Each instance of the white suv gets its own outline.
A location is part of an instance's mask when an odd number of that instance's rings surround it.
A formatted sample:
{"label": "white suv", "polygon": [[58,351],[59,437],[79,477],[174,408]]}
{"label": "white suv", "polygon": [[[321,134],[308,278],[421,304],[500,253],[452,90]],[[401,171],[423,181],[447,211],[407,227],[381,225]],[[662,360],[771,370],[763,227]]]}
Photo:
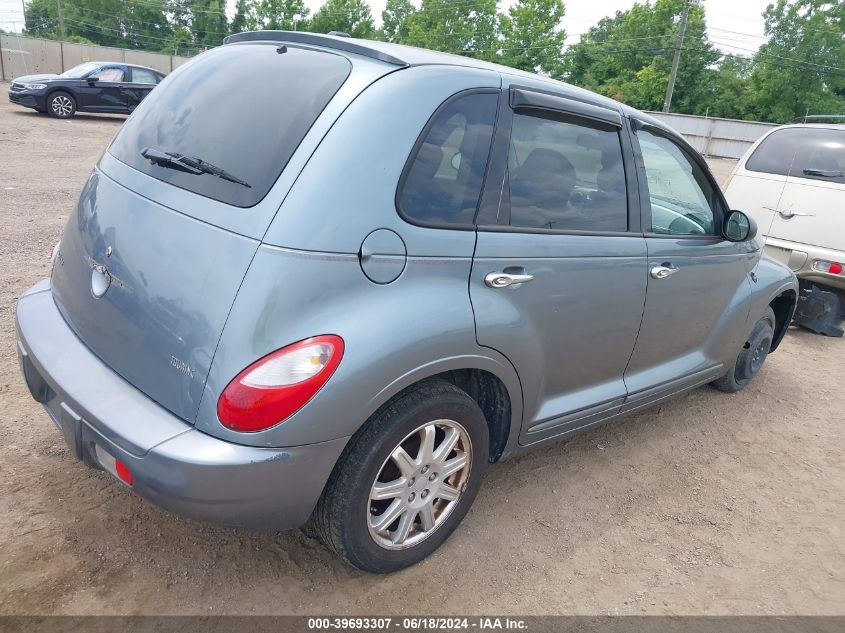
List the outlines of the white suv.
{"label": "white suv", "polygon": [[798,124],[778,127],[759,139],[737,164],[731,175],[725,194],[732,208],[741,209],[756,220],[768,256],[789,266],[800,279],[802,290],[795,322],[815,331],[834,336],[842,336],[843,330],[839,325],[845,300],[845,126],[834,124]]}

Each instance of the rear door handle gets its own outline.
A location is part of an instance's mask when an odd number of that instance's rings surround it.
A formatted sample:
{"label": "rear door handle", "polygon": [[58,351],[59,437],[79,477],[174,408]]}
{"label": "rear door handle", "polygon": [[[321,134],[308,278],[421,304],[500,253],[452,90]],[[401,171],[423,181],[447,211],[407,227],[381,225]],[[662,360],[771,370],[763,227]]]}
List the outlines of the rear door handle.
{"label": "rear door handle", "polygon": [[812,214],[792,211],[790,208],[785,210],[779,210],[778,212],[781,217],[785,219],[789,219],[793,217],[798,216],[808,217],[814,215]]}
{"label": "rear door handle", "polygon": [[529,282],[534,279],[534,276],[529,274],[511,274],[503,272],[491,272],[485,276],[484,281],[487,286],[493,288],[505,288],[510,286]]}
{"label": "rear door handle", "polygon": [[650,276],[655,279],[664,279],[669,277],[677,272],[678,268],[674,266],[668,265],[659,265],[651,268],[650,272]]}
{"label": "rear door handle", "polygon": [[815,214],[794,211],[790,208],[784,209],[777,209],[772,207],[764,206],[763,208],[773,211],[777,213],[784,219],[789,219],[796,216],[811,217]]}

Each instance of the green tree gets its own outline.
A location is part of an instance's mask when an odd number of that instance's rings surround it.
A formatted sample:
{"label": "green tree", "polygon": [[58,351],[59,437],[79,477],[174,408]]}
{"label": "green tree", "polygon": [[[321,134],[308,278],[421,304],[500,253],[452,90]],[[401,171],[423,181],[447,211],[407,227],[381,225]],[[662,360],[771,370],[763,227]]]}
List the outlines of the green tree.
{"label": "green tree", "polygon": [[[172,34],[173,25],[168,16],[172,14],[171,3],[164,0],[147,0],[142,3],[130,3],[117,0],[76,0],[72,2],[62,2],[66,38],[77,37],[102,45],[151,50],[160,50]],[[56,38],[60,37],[56,0],[31,0],[25,8],[26,34]]]}
{"label": "green tree", "polygon": [[753,109],[759,119],[777,122],[785,122],[808,113],[827,114],[845,113],[845,18],[845,3],[826,0],[779,0],[769,6],[764,13],[768,40],[754,56],[755,65],[751,80],[754,92]]}
{"label": "green tree", "polygon": [[370,7],[365,0],[327,0],[320,9],[316,12],[310,25],[310,30],[317,33],[327,33],[331,31],[338,31],[347,33],[353,37],[362,38],[371,38],[376,34]]}
{"label": "green tree", "polygon": [[302,0],[260,0],[255,11],[256,20],[255,28],[262,29],[295,30],[308,30],[308,21],[309,11]]}
{"label": "green tree", "polygon": [[256,4],[254,0],[238,0],[236,6],[236,11],[229,28],[230,33],[238,33],[255,29],[255,14]]}
{"label": "green tree", "polygon": [[387,0],[384,10],[382,12],[382,22],[381,37],[384,41],[402,43],[407,42],[409,31],[408,21],[410,17],[416,10],[413,4],[408,0]]}
{"label": "green tree", "polygon": [[225,0],[194,0],[191,7],[191,28],[194,41],[198,46],[207,47],[220,45],[228,32],[228,21],[225,12],[226,7]]}
{"label": "green tree", "polygon": [[553,76],[559,76],[562,72],[562,60],[565,32],[560,25],[566,10],[563,0],[519,0],[505,14],[499,16],[499,28],[501,36],[501,53],[500,62],[509,66],[532,72],[541,72]]}
{"label": "green tree", "polygon": [[748,119],[753,118],[751,111],[753,96],[753,91],[751,83],[751,73],[753,65],[751,60],[733,56],[726,56],[719,65],[715,83],[715,91],[713,97],[709,102],[707,114],[714,117],[741,119]]}
{"label": "green tree", "polygon": [[497,0],[462,0],[458,2],[451,2],[447,0],[422,0],[420,9],[408,17],[408,44],[483,59],[496,59],[498,46],[496,28],[497,18]]}
{"label": "green tree", "polygon": [[[687,0],[658,0],[653,4],[635,3],[631,9],[603,19],[586,33],[565,55],[566,79],[639,108],[656,109],[662,105],[678,32],[681,14]],[[686,34],[673,96],[672,111],[704,115],[713,92],[713,82],[717,72],[714,66],[721,56],[707,38],[704,9],[700,1],[690,0]]]}
{"label": "green tree", "polygon": [[56,3],[45,0],[31,0],[25,10],[25,23],[24,34],[49,38],[57,37],[58,31],[58,16]]}

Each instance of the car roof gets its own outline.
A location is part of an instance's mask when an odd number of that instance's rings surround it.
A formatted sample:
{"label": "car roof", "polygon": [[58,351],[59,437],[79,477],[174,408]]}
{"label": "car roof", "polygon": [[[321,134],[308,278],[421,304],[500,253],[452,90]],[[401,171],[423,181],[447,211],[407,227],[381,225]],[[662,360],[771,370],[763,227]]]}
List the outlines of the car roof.
{"label": "car roof", "polygon": [[85,63],[91,63],[99,65],[117,65],[148,70],[161,75],[166,75],[166,73],[156,69],[136,64],[132,64],[123,62],[113,61],[103,61],[93,60],[90,62],[82,62]]}
{"label": "car roof", "polygon": [[845,124],[841,123],[793,123],[776,127],[772,131],[784,129],[820,129],[841,130],[845,129]]}
{"label": "car roof", "polygon": [[677,134],[674,130],[652,117],[617,101],[571,84],[514,68],[469,57],[399,44],[354,38],[343,35],[323,34],[275,30],[265,30],[240,33],[229,36],[224,39],[224,44],[233,44],[250,41],[273,41],[308,44],[361,55],[399,66],[445,65],[488,70],[505,75],[527,78],[532,82],[540,82],[548,84],[550,88],[576,95],[588,96],[590,101],[627,114],[635,113],[637,117],[653,125]]}

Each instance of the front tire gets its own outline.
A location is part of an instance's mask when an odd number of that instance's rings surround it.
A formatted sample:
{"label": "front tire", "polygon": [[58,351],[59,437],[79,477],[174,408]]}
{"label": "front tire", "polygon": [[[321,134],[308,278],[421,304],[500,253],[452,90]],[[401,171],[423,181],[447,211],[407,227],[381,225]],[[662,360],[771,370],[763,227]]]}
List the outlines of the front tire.
{"label": "front tire", "polygon": [[486,420],[477,403],[464,392],[445,380],[430,380],[396,397],[379,410],[348,446],[331,476],[312,518],[314,530],[325,545],[356,567],[368,572],[387,573],[415,564],[436,550],[458,526],[472,504],[480,486],[487,463],[489,436]]}
{"label": "front tire", "polygon": [[62,91],[57,91],[48,96],[47,109],[48,114],[55,118],[66,119],[72,117],[76,110],[76,104],[74,98],[69,93]]}
{"label": "front tire", "polygon": [[774,339],[774,331],[776,322],[773,310],[769,307],[765,314],[755,325],[750,335],[739,352],[732,368],[723,376],[712,383],[714,387],[724,392],[733,393],[740,391],[750,383],[759,371],[766,359]]}

